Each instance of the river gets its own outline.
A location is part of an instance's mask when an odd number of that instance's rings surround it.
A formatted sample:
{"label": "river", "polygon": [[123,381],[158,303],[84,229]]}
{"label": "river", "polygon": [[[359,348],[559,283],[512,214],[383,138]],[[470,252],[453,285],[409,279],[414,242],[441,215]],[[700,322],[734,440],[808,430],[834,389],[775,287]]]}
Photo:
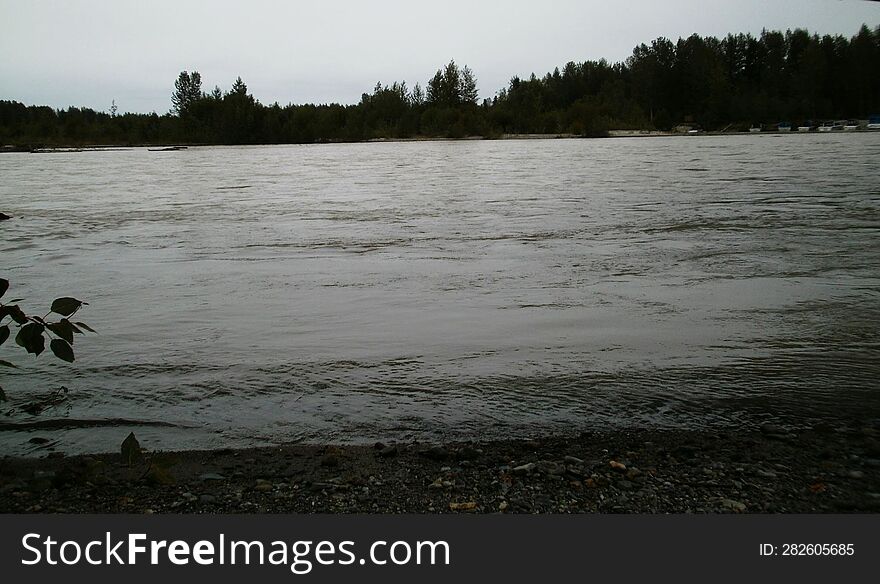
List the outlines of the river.
{"label": "river", "polygon": [[[90,303],[78,316],[100,333],[75,339],[76,363],[67,365],[47,353],[35,360],[8,340],[0,354],[21,368],[0,371],[8,398],[0,422],[124,419],[175,424],[171,427],[136,426],[134,431],[147,449],[206,448],[290,442],[348,442],[503,437],[614,428],[745,426],[770,418],[796,421],[880,415],[880,133],[849,134],[427,142],[197,148],[157,153],[146,149],[0,155],[0,210],[15,217],[0,224],[0,275],[12,282],[6,297],[23,297],[22,307],[43,315],[54,297],[71,295]],[[116,450],[129,427],[101,426],[0,432],[4,453],[35,454],[51,448],[71,452]],[[20,406],[63,385],[70,390],[66,402],[33,417]]]}

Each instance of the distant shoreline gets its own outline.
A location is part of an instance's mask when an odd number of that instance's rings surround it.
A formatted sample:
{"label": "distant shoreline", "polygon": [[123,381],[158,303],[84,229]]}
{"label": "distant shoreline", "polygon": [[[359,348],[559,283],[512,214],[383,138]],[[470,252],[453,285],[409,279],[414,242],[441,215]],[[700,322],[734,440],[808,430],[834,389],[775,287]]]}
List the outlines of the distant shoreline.
{"label": "distant shoreline", "polygon": [[[346,144],[400,143],[415,142],[457,142],[480,141],[531,140],[585,139],[672,137],[685,137],[692,138],[706,136],[777,136],[800,135],[820,135],[817,131],[804,132],[792,131],[788,132],[768,131],[757,133],[745,131],[702,131],[693,134],[669,131],[627,130],[611,130],[607,136],[583,136],[571,134],[507,134],[495,137],[471,136],[460,138],[426,137],[394,138],[377,138],[355,141],[332,141],[297,143],[250,143],[234,144],[212,143],[155,143],[133,144],[73,144],[46,146],[42,145],[10,145],[0,146],[0,153],[37,153],[126,150],[140,148],[186,148],[228,146],[288,146]],[[838,131],[827,133],[831,135],[848,135],[880,133],[878,130],[857,130],[855,131]]]}

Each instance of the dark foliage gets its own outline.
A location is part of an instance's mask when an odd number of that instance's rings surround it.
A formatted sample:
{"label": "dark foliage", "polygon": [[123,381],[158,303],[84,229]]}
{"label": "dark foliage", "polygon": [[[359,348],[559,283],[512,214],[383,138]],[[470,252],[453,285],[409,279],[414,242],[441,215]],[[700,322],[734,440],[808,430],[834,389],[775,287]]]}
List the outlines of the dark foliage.
{"label": "dark foliage", "polygon": [[[45,316],[27,315],[18,304],[22,299],[12,299],[5,302],[0,301],[0,347],[12,336],[12,327],[17,327],[17,332],[14,336],[15,344],[24,349],[28,353],[38,357],[45,349],[46,339],[50,341],[49,348],[56,357],[67,362],[73,362],[75,358],[72,346],[75,334],[85,334],[84,331],[93,332],[95,331],[83,322],[72,322],[69,318],[74,316],[86,303],[71,297],[62,297],[54,300]],[[8,280],[0,278],[0,297],[4,296],[10,286]],[[17,368],[12,362],[0,358],[0,367]],[[6,401],[6,394],[0,386],[0,401]],[[52,314],[63,317],[56,321],[50,320]]]}
{"label": "dark foliage", "polygon": [[801,29],[786,32],[764,31],[758,38],[740,33],[720,39],[695,35],[673,42],[663,37],[637,47],[625,62],[612,64],[604,60],[569,63],[542,77],[514,78],[490,100],[478,103],[475,73],[452,62],[438,70],[423,89],[418,83],[410,91],[405,83],[379,84],[357,104],[265,105],[256,100],[239,77],[227,93],[217,87],[210,93],[202,93],[200,73],[182,72],[175,83],[171,113],[110,115],[83,108],[60,110],[0,100],[0,144],[43,145],[199,143],[210,144],[297,143],[364,140],[378,138],[493,136],[509,133],[563,133],[601,137],[610,129],[669,129],[684,122],[707,129],[746,128],[753,124],[771,124],[784,121],[861,118],[880,112],[880,28],[862,27],[854,37],[812,35]]}

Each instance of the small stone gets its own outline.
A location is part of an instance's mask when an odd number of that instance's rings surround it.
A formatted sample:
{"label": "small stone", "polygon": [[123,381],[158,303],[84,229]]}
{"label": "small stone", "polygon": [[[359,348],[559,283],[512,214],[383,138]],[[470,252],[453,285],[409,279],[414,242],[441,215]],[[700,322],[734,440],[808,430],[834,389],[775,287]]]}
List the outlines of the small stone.
{"label": "small stone", "polygon": [[574,456],[566,455],[563,460],[565,464],[574,465],[583,465],[584,461],[581,459]]}
{"label": "small stone", "polygon": [[742,513],[747,509],[746,505],[738,501],[726,498],[721,500],[722,506],[728,509],[738,513]]}
{"label": "small stone", "polygon": [[512,471],[516,474],[529,474],[533,472],[538,466],[534,463],[530,462],[513,468]]}
{"label": "small stone", "polygon": [[860,479],[864,478],[864,472],[862,471],[856,470],[852,470],[847,473],[847,477],[854,479]]}
{"label": "small stone", "polygon": [[430,484],[428,488],[437,490],[445,488],[444,487],[443,482],[441,478],[438,478]]}
{"label": "small stone", "polygon": [[549,475],[560,475],[564,474],[565,470],[564,466],[555,462],[543,460],[537,463],[537,468],[539,472],[545,473]]}
{"label": "small stone", "polygon": [[226,479],[222,474],[218,473],[204,473],[198,476],[201,481],[221,481]]}
{"label": "small stone", "polygon": [[499,511],[503,512],[507,510],[509,507],[509,503],[506,501],[502,501],[499,505],[498,507]]}
{"label": "small stone", "polygon": [[614,460],[609,461],[609,466],[614,470],[623,473],[627,472],[627,468],[625,464],[618,462]]}
{"label": "small stone", "polygon": [[778,476],[775,472],[762,469],[758,469],[755,474],[760,477],[770,479],[774,479]]}
{"label": "small stone", "polygon": [[626,473],[626,478],[629,480],[634,480],[642,476],[643,473],[638,468],[632,467]]}
{"label": "small stone", "polygon": [[450,502],[449,505],[450,510],[455,511],[471,511],[475,510],[477,506],[476,502]]}
{"label": "small stone", "polygon": [[199,499],[200,503],[207,504],[213,504],[217,502],[217,500],[216,496],[209,494],[204,494],[199,497]]}

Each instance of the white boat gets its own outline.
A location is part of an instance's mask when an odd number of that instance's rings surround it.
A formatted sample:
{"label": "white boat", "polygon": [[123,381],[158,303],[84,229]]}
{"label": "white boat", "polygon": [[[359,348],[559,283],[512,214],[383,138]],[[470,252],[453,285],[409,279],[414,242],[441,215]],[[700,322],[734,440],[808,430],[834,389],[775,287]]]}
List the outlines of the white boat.
{"label": "white boat", "polygon": [[790,132],[792,128],[789,122],[780,122],[777,126],[777,131],[780,132]]}
{"label": "white boat", "polygon": [[763,129],[759,126],[753,126],[749,128],[749,132],[752,133],[760,133],[762,130]]}
{"label": "white boat", "polygon": [[845,130],[843,131],[855,131],[859,129],[859,122],[856,120],[848,120],[845,124],[843,129]]}
{"label": "white boat", "polygon": [[868,125],[865,127],[870,130],[880,130],[880,115],[873,115],[869,117]]}
{"label": "white boat", "polygon": [[819,132],[831,132],[834,128],[834,123],[830,121],[826,121],[819,126],[818,129]]}

